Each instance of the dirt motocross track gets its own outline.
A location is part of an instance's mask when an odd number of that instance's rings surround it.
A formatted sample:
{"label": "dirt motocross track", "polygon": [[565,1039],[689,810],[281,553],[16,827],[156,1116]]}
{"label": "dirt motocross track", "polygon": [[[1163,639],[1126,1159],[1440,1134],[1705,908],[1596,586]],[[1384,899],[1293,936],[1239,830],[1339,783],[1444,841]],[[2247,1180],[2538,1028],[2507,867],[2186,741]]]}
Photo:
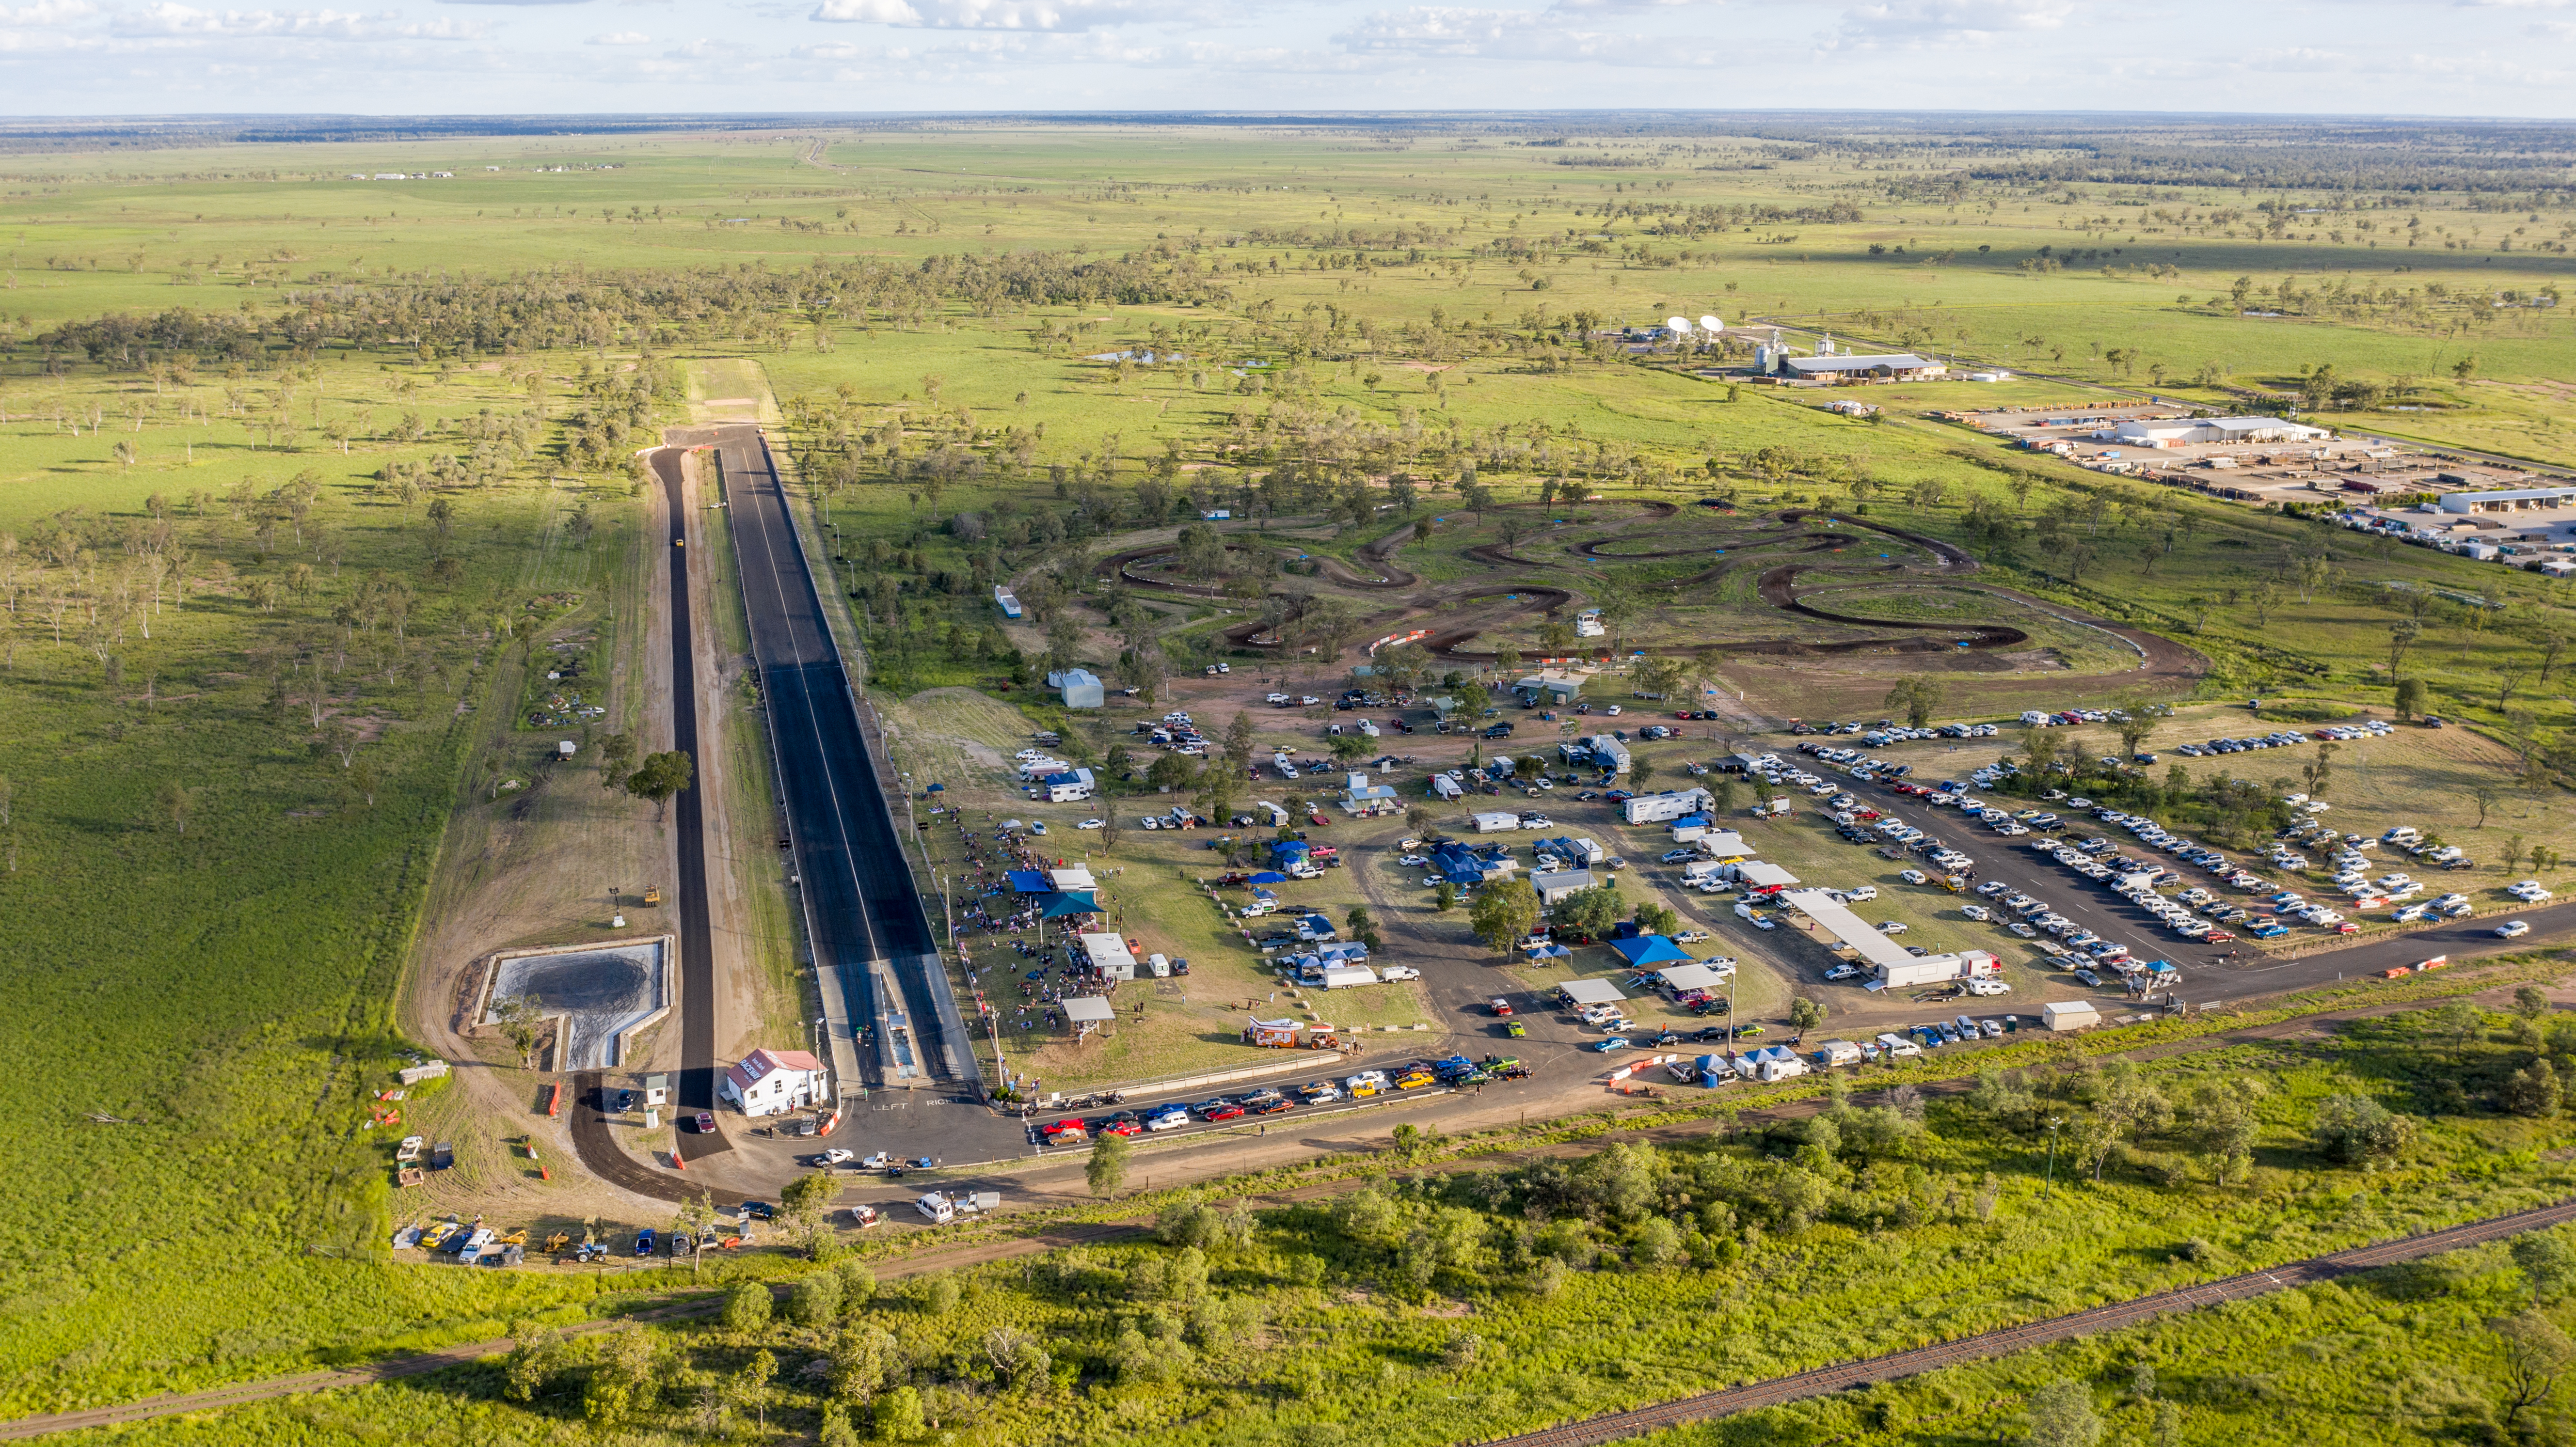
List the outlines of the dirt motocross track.
{"label": "dirt motocross track", "polygon": [[[1720,554],[1708,568],[1647,586],[1678,595],[1710,587],[1761,553],[1811,555],[1867,544],[1870,533],[1919,549],[1933,561],[1930,570],[1905,560],[1852,564],[1778,562],[1760,574],[1755,591],[1762,602],[1784,613],[1869,632],[1853,639],[1782,637],[1718,642],[1728,654],[1749,656],[1954,655],[2013,650],[2031,643],[2030,632],[2007,623],[1887,619],[1837,611],[1810,600],[1864,582],[1950,586],[1980,570],[1977,559],[1955,544],[1869,521],[1802,508],[1742,519],[1743,526],[1719,549],[1708,543],[1646,551],[1619,550],[1624,531],[1595,536],[1567,547],[1576,556],[1621,564]],[[1532,581],[1502,585],[1481,581],[1438,585],[1367,621],[1373,636],[1396,636],[1419,616],[1445,609],[1448,615],[1415,640],[1443,660],[1492,664],[1500,652],[1471,647],[1485,633],[1577,604],[1589,595],[1579,589]],[[2154,634],[2005,589],[1980,584],[1978,590],[2123,639],[2139,654],[2144,681],[2197,679],[2207,665],[2196,652]],[[1420,523],[1409,523],[1357,550],[1357,566],[1327,555],[1309,554],[1322,576],[1341,587],[1371,591],[1417,588],[1423,579],[1393,561],[1400,548],[1432,537]],[[1128,549],[1101,561],[1098,572],[1140,589],[1205,598],[1225,597],[1224,583],[1180,580],[1154,566],[1176,551],[1170,543]],[[1565,564],[1515,550],[1595,523],[1561,525],[1466,549],[1464,556],[1490,568],[1565,569]],[[1258,620],[1231,625],[1223,634],[1230,645],[1274,650],[1279,646]],[[1682,512],[1673,502],[1641,501],[1629,523],[1662,524]],[[1228,540],[1227,550],[1249,561],[1276,560],[1277,551],[1250,540]],[[1691,654],[1707,643],[1634,647],[1630,653]],[[1711,499],[1701,505],[1731,518],[1732,508]]]}

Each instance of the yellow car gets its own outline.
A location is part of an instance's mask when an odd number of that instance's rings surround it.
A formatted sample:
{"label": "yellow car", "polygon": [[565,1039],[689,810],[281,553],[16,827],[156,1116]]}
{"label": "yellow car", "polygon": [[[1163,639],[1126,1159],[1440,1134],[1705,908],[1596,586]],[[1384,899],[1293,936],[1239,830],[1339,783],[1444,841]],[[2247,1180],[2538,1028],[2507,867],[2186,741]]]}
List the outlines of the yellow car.
{"label": "yellow car", "polygon": [[1381,1093],[1389,1088],[1388,1080],[1384,1072],[1372,1070],[1353,1075],[1346,1080],[1344,1088],[1351,1097],[1366,1097]]}
{"label": "yellow car", "polygon": [[1395,1081],[1397,1091],[1402,1091],[1425,1087],[1435,1083],[1435,1076],[1429,1071],[1415,1069],[1406,1072]]}

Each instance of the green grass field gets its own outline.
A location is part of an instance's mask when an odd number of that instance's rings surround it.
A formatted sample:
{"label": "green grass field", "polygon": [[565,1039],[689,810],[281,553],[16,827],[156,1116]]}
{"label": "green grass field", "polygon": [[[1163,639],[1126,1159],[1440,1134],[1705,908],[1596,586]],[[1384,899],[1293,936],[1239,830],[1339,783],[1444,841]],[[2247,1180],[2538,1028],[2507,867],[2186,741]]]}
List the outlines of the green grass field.
{"label": "green grass field", "polygon": [[[758,1416],[774,1430],[951,1436],[960,1444],[1070,1437],[1107,1442],[1470,1440],[1999,1326],[2513,1208],[2565,1190],[2561,1123],[2493,1112],[2488,1093],[2530,1052],[2519,1023],[2447,1007],[2318,1038],[2213,1050],[2142,1068],[2089,1064],[2082,1056],[1926,1102],[1873,1087],[1827,1104],[1824,1123],[1741,1128],[1668,1149],[1622,1145],[1526,1166],[1445,1176],[1384,1161],[1351,1193],[1239,1215],[1205,1191],[1160,1196],[1160,1242],[1092,1246],[883,1289],[791,1320],[651,1334],[633,1348],[594,1342],[531,1362],[532,1404],[504,1400],[499,1366],[452,1374],[445,1394],[378,1388],[315,1404],[250,1408],[205,1425],[141,1427],[140,1440],[297,1441],[330,1430],[428,1431],[427,1402],[470,1422],[481,1440],[533,1443],[610,1427],[639,1442],[674,1441]],[[2152,1366],[2152,1394],[2182,1407],[2181,1441],[2397,1442],[2494,1414],[2496,1372],[2470,1324],[2527,1305],[2536,1283],[2490,1249],[1813,1403],[1686,1435],[1700,1441],[1822,1441],[1864,1425],[1926,1442],[2004,1421],[2028,1390],[2061,1377],[2100,1382],[2103,1410],[2139,1426],[2155,1409],[2119,1399]],[[2402,1142],[2340,1163],[2319,1144],[2319,1122],[2362,1098],[2421,1122]],[[740,1375],[758,1350],[781,1368],[769,1383]],[[2052,1157],[2042,1115],[2078,1126]],[[2116,1141],[2083,1133],[2110,1119],[2129,1121]],[[652,1390],[613,1394],[649,1363]]]}
{"label": "green grass field", "polygon": [[[672,361],[774,391],[802,478],[823,491],[879,700],[921,710],[926,733],[1004,743],[992,710],[944,701],[1025,670],[1058,610],[1081,625],[1073,656],[1107,668],[1121,645],[1110,599],[1080,585],[1087,554],[1221,506],[1251,510],[1289,546],[1345,559],[1414,515],[1442,520],[1401,562],[1439,587],[1492,573],[1467,555],[1549,485],[1604,515],[1726,492],[1746,510],[1818,504],[1970,546],[1993,581],[2172,633],[2210,656],[2209,698],[2267,694],[2385,709],[2397,676],[2423,679],[2437,707],[2511,747],[2519,778],[2496,824],[2546,838],[2575,702],[2540,667],[2571,622],[2560,585],[2029,458],[1919,413],[2000,401],[2084,402],[2114,385],[2213,402],[2295,388],[2320,363],[2433,410],[2333,413],[2335,425],[2550,460],[2576,457],[2554,295],[2571,263],[2555,203],[2483,191],[2278,195],[1957,176],[1955,185],[1741,135],[1637,169],[1594,167],[1608,146],[1521,147],[1431,128],[1363,146],[1321,130],[1008,125],[830,134],[531,138],[20,155],[0,167],[0,940],[24,985],[1,1036],[30,1067],[0,1089],[0,1138],[27,1199],[65,1205],[0,1261],[1,1409],[108,1400],[455,1336],[590,1294],[578,1281],[423,1272],[382,1265],[384,1140],[362,1109],[400,1050],[387,1010],[445,824],[528,763],[535,734],[478,753],[473,710],[532,706],[514,650],[553,630],[603,660],[635,637],[610,558],[639,516],[628,457],[682,401]],[[1357,1423],[1451,1421],[1450,1375],[1478,1423],[1504,1427],[1569,1404],[1650,1399],[1689,1381],[1643,1342],[1559,1400],[1554,1375],[1642,1283],[1699,1313],[1731,1277],[1643,1274],[1495,1310],[1525,1363],[1434,1369],[1447,1338],[1358,1247],[1298,1267],[1286,1223],[1243,1256],[1242,1280],[1279,1291],[1263,1372],[1295,1341],[1358,1320],[1310,1394],[1198,1379],[965,1411],[998,1436],[1333,1435]],[[1889,419],[1863,424],[1621,348],[1599,329],[1706,312],[1998,363],[2035,378],[1885,388]],[[1163,1330],[1086,1282],[1129,1264],[1113,1252],[1032,1303],[996,1277],[960,1318],[888,1317],[931,1353],[967,1349],[989,1315],[1024,1309],[1067,1332],[1062,1363],[1105,1361],[1121,1330]],[[1177,948],[1213,949],[1222,922],[1180,884],[1184,842],[1130,836],[1140,901]],[[209,1430],[314,1440],[411,1421],[425,1399],[379,1392],[340,1408],[264,1408]],[[1666,622],[1679,641],[1776,636],[1779,619],[1735,575]],[[2354,802],[2454,817],[2442,768],[2374,759]],[[1875,585],[1841,595],[1878,617],[1975,617],[1977,593]],[[1195,667],[1233,613],[1165,602],[1144,643]],[[1885,685],[1735,661],[1790,712]],[[1599,595],[1653,582],[1652,567],[1547,561],[1506,577]],[[2108,1291],[2154,1272],[2097,1241],[2062,1247],[2075,1292]],[[2424,1210],[2463,1213],[2556,1170],[2513,1155],[2515,1175],[2424,1189]],[[491,1440],[542,1440],[580,1429],[476,1400],[463,1409]],[[1970,713],[2064,687],[2027,670],[1958,684]],[[989,588],[1061,579],[1030,624],[996,627]],[[2445,1120],[2418,1150],[2472,1152],[2504,1124]],[[2252,1232],[2256,1211],[2193,1196],[2209,1231]],[[1278,575],[1382,617],[1405,599]],[[2102,667],[2085,637],[2049,635],[2072,676]],[[1831,1335],[1800,1331],[1762,1361],[1812,1360]],[[2030,1241],[2074,1240],[2077,1217],[2029,1214]],[[456,175],[396,185],[342,179],[391,167]],[[1325,685],[1346,659],[1274,670]],[[1988,1252],[1964,1233],[1903,1250]]]}

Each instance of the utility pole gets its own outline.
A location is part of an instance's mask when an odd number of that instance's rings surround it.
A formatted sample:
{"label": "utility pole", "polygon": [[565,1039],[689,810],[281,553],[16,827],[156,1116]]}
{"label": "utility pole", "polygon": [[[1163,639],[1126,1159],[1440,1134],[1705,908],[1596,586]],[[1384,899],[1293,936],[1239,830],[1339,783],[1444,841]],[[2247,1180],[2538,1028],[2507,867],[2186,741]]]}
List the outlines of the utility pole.
{"label": "utility pole", "polygon": [[2050,1117],[2047,1121],[2050,1144],[2046,1182],[2044,1189],[2044,1199],[2053,1196],[2053,1169],[2059,1130],[2063,1123],[2063,1119],[2059,1117]]}

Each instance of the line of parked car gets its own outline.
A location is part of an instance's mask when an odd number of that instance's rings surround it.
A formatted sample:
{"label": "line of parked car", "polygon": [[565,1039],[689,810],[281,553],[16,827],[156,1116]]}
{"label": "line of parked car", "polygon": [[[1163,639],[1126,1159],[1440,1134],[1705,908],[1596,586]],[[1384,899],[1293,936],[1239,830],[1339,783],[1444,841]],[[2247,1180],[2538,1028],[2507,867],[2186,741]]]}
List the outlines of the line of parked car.
{"label": "line of parked car", "polygon": [[1408,1092],[1438,1085],[1449,1087],[1527,1078],[1531,1072],[1516,1058],[1489,1055],[1481,1060],[1456,1055],[1386,1068],[1361,1070],[1339,1081],[1323,1078],[1292,1087],[1266,1087],[1192,1104],[1175,1102],[1088,1118],[1068,1117],[1033,1128],[1033,1136],[1047,1145],[1085,1145],[1102,1136],[1130,1137],[1179,1129],[1195,1123],[1218,1124],[1287,1113],[1303,1106],[1318,1106],[1342,1100]]}
{"label": "line of parked car", "polygon": [[2191,757],[2215,756],[2293,746],[2315,741],[2344,741],[2395,733],[2394,726],[2382,720],[2368,720],[2358,724],[2333,726],[2304,733],[2297,730],[2280,730],[2266,735],[2250,737],[2222,737],[2195,744],[2187,743],[2175,747],[2174,752]]}

